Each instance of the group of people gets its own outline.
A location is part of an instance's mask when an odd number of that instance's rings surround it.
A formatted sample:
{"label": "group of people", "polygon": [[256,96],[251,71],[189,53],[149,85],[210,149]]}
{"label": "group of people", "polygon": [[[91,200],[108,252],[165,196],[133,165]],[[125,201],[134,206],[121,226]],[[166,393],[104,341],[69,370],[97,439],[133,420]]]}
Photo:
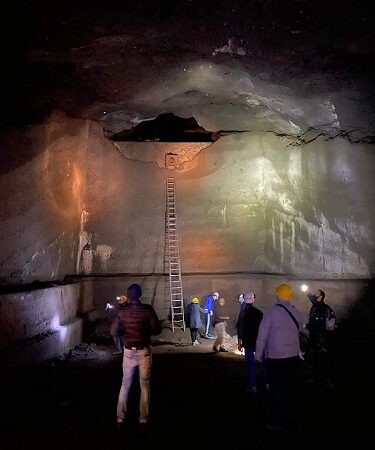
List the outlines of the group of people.
{"label": "group of people", "polygon": [[[241,305],[236,324],[239,351],[244,352],[247,372],[247,391],[257,393],[258,379],[257,381],[258,367],[265,384],[265,389],[270,391],[271,415],[269,427],[276,429],[286,426],[292,420],[296,407],[300,358],[300,333],[304,327],[302,313],[291,303],[292,290],[288,284],[281,284],[276,289],[276,302],[263,312],[254,306],[256,296],[254,291],[250,290],[239,297]],[[126,418],[128,395],[136,368],[138,367],[141,393],[140,398],[140,413],[139,422],[141,429],[145,429],[148,423],[150,394],[150,378],[152,362],[151,351],[151,336],[162,333],[160,323],[153,306],[141,303],[142,291],[138,284],[133,284],[128,288],[126,298],[119,297],[119,308],[111,326],[111,334],[119,348],[123,353],[123,376],[117,404],[117,425],[121,428]],[[215,338],[210,332],[212,323],[217,335],[213,347],[214,352],[225,352],[226,323],[230,319],[224,298],[216,291],[205,298],[204,307],[200,306],[199,297],[193,297],[185,312],[186,322],[189,327],[193,346],[199,345],[198,331],[201,327],[200,313],[205,315],[203,338]],[[317,354],[326,351],[326,321],[334,319],[334,312],[325,302],[325,293],[321,289],[312,294],[307,294],[312,304],[306,327],[310,334],[311,351],[314,356],[314,363],[317,363]]]}
{"label": "group of people", "polygon": [[[309,353],[312,359],[312,380],[317,382],[331,384],[328,346],[327,342],[329,337],[327,322],[334,321],[335,317],[333,310],[325,301],[325,292],[319,289],[313,294],[307,294],[311,304],[308,322],[304,324],[302,312],[291,304],[292,290],[288,284],[281,284],[276,289],[276,302],[264,312],[254,306],[256,296],[255,292],[251,290],[239,296],[240,308],[236,324],[239,351],[244,353],[246,365],[247,379],[246,391],[257,394],[259,382],[257,378],[259,373],[264,384],[265,390],[270,390],[271,408],[271,420],[269,426],[275,429],[285,426],[292,420],[296,405],[300,362],[301,363],[300,334],[305,327],[309,332]],[[193,345],[197,345],[197,333],[200,326],[200,313],[205,315],[205,328],[202,337],[211,338],[209,323],[213,322],[217,336],[213,349],[215,351],[226,351],[224,347],[224,338],[226,334],[226,322],[230,317],[225,307],[225,300],[216,291],[206,297],[203,309],[199,306],[199,298],[194,297],[192,301],[193,307],[187,307],[187,325],[194,314],[194,336],[192,335]]]}
{"label": "group of people", "polygon": [[197,338],[201,324],[200,313],[204,314],[204,332],[202,337],[208,339],[215,339],[215,337],[211,333],[211,326],[214,326],[216,333],[216,339],[212,348],[216,352],[227,352],[224,345],[226,334],[227,336],[226,327],[227,321],[231,318],[225,305],[225,300],[218,292],[214,292],[206,297],[204,307],[200,307],[198,297],[192,297],[191,303],[187,305],[184,316],[186,325],[190,330],[192,343],[193,347],[200,344]]}

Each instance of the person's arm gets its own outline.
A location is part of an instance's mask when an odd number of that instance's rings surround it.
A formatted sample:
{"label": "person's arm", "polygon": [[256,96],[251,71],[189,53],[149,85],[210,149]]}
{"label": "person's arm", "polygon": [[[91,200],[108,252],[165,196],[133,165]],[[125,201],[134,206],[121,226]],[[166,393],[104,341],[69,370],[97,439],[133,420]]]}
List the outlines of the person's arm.
{"label": "person's arm", "polygon": [[313,304],[317,303],[317,301],[315,295],[311,293],[307,294],[307,296],[312,304],[315,305]]}
{"label": "person's arm", "polygon": [[238,350],[241,352],[243,348],[242,340],[243,334],[243,330],[244,308],[241,308],[238,317],[236,324],[237,334],[238,340],[237,344],[238,346]]}
{"label": "person's arm", "polygon": [[326,303],[327,311],[327,318],[330,319],[336,318],[336,316],[332,308],[327,304]]}
{"label": "person's arm", "polygon": [[151,311],[151,315],[149,323],[150,323],[150,331],[152,335],[156,335],[160,334],[162,330],[159,319],[158,318],[154,309],[152,307]]}
{"label": "person's arm", "polygon": [[242,309],[239,314],[238,317],[236,325],[237,333],[239,339],[242,339],[244,326],[243,327],[244,313],[244,309]]}
{"label": "person's arm", "polygon": [[256,342],[256,346],[255,357],[256,361],[262,362],[263,361],[271,328],[271,316],[270,312],[266,312],[263,316],[262,320],[259,327],[258,334]]}
{"label": "person's arm", "polygon": [[111,325],[110,332],[111,336],[115,337],[119,336],[119,332],[122,324],[120,319],[118,315],[116,315]]}

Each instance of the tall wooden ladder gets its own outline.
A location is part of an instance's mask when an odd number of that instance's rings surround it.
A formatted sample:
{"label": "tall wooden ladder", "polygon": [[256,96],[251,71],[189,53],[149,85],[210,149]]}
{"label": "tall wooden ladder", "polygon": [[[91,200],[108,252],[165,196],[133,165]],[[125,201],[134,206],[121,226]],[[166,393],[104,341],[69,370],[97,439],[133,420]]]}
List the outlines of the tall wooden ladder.
{"label": "tall wooden ladder", "polygon": [[172,331],[174,332],[177,327],[185,331],[185,329],[183,295],[179,249],[177,226],[176,203],[176,199],[175,178],[174,177],[167,177],[166,186],[166,223],[167,257],[167,263],[169,267],[169,289],[170,297],[171,317]]}

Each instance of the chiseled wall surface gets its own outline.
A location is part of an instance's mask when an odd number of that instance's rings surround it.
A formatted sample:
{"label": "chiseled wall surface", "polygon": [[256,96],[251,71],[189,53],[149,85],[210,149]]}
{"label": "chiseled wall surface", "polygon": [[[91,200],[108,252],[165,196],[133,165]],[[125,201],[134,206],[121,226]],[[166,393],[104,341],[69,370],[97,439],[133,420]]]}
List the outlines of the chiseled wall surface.
{"label": "chiseled wall surface", "polygon": [[83,320],[94,308],[91,282],[82,281],[53,287],[23,292],[4,294],[0,295],[0,353],[3,364],[1,377],[11,376],[14,372],[23,368],[41,363],[68,351],[81,342],[83,335]]}
{"label": "chiseled wall surface", "polygon": [[60,114],[54,114],[45,124],[21,130],[10,131],[1,138],[0,190],[1,194],[0,213],[0,278],[1,284],[29,283],[35,280],[62,280],[67,273],[75,273],[85,175],[85,161],[88,131],[88,121],[69,119]]}
{"label": "chiseled wall surface", "polygon": [[[375,156],[371,146],[352,144],[341,138],[327,140],[319,138],[305,146],[294,146],[291,138],[279,137],[271,133],[243,133],[224,137],[186,160],[175,171],[177,187],[177,209],[182,268],[182,272],[250,272],[297,275],[303,277],[330,278],[371,278],[374,273],[374,210],[369,206],[375,204]],[[138,144],[139,159],[135,161],[127,158],[134,149],[127,152],[118,150],[104,139],[97,130],[91,131],[88,148],[87,208],[88,215],[87,230],[92,237],[93,273],[156,273],[164,271],[164,246],[165,180],[170,172],[160,166],[162,146],[155,147],[155,158],[153,162],[149,143]],[[175,144],[176,153],[180,144]]]}

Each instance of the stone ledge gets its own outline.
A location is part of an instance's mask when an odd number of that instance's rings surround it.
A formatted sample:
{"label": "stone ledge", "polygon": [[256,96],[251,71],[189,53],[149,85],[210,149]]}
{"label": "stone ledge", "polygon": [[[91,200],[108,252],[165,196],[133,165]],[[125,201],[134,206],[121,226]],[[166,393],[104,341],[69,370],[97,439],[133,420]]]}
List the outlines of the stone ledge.
{"label": "stone ledge", "polygon": [[21,341],[14,344],[1,352],[2,365],[1,378],[7,378],[11,377],[18,372],[29,367],[39,365],[58,356],[66,353],[77,345],[82,342],[82,327],[83,323],[80,317],[71,322],[60,326],[55,330],[47,334],[39,335],[27,340]]}

